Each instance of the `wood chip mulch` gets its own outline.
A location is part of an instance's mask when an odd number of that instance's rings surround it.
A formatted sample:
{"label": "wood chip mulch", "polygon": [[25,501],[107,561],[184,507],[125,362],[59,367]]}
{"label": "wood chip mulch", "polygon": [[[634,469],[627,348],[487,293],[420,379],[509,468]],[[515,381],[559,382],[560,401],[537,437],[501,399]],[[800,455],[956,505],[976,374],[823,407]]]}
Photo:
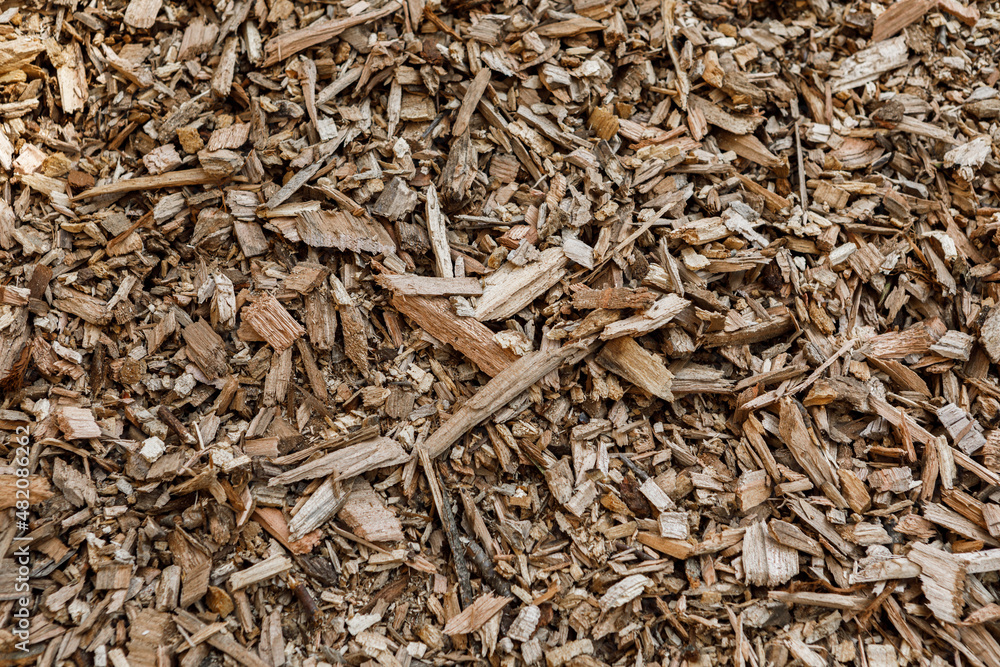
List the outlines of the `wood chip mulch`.
{"label": "wood chip mulch", "polygon": [[665,0],[252,0],[44,0],[0,5],[0,666],[93,667],[531,665],[550,667],[1000,667],[1000,68],[1000,5],[959,0],[720,2]]}

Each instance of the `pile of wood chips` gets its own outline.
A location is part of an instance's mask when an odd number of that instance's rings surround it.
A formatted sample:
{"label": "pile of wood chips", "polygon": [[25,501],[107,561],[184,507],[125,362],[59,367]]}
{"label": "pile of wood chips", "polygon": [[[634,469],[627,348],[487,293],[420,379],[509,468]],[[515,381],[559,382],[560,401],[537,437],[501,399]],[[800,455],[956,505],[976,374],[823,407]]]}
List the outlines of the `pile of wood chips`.
{"label": "pile of wood chips", "polygon": [[[218,0],[53,0],[0,11],[0,588],[0,663],[83,667],[543,665],[547,667],[1000,666],[1000,254],[999,7],[956,0],[721,2],[666,0]],[[30,548],[30,642],[19,646],[16,549]],[[28,428],[29,466],[16,456],[18,426]],[[17,479],[30,473],[30,505],[18,507]]]}

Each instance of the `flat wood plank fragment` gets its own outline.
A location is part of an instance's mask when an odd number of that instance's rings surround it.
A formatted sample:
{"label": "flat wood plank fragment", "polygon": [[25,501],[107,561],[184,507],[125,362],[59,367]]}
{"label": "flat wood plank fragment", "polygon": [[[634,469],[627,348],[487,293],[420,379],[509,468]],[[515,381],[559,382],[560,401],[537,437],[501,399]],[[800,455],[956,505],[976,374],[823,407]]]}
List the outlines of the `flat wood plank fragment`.
{"label": "flat wood plank fragment", "polygon": [[490,82],[491,72],[489,68],[484,67],[475,75],[464,96],[453,126],[452,131],[455,135],[460,135],[467,130],[470,121],[479,101]]}
{"label": "flat wood plank fragment", "polygon": [[86,75],[86,70],[80,45],[75,41],[62,47],[53,41],[47,43],[46,47],[49,57],[56,69],[60,95],[60,103],[64,112],[70,114],[82,109],[88,98],[89,91]]}
{"label": "flat wood plank fragment", "polygon": [[179,602],[180,609],[186,608],[204,596],[208,589],[211,566],[211,557],[182,530],[178,529],[168,533],[167,539],[175,563],[181,567],[182,573],[182,584]]}
{"label": "flat wood plank fragment", "polygon": [[483,287],[479,280],[474,278],[440,278],[424,276],[382,274],[376,278],[380,284],[389,289],[396,295],[432,297],[443,296],[480,296],[483,292]]}
{"label": "flat wood plank fragment", "polygon": [[770,536],[764,522],[756,522],[747,528],[743,544],[743,565],[746,581],[754,585],[776,586],[785,583],[799,572],[798,552],[779,543]]}

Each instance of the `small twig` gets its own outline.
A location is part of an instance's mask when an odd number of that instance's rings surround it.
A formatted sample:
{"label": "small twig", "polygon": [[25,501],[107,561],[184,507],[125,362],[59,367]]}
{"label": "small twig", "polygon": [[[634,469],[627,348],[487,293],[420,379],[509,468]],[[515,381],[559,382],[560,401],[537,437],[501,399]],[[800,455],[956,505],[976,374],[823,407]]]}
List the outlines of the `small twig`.
{"label": "small twig", "polygon": [[806,183],[800,133],[800,129],[801,117],[794,123],[797,163],[797,169],[799,178],[801,207],[804,215],[808,207]]}
{"label": "small twig", "polygon": [[195,444],[197,440],[177,417],[173,413],[167,406],[162,405],[158,408],[157,413],[160,419],[177,434],[183,443],[189,445]]}
{"label": "small twig", "polygon": [[453,556],[456,573],[459,579],[459,595],[463,609],[472,604],[473,596],[470,578],[462,544],[460,540],[453,512],[450,503],[450,498],[446,499],[443,495],[437,475],[427,449],[423,447],[417,447],[420,459],[429,483],[434,501],[445,530],[446,536]]}
{"label": "small twig", "polygon": [[466,548],[471,559],[479,571],[483,579],[495,592],[506,597],[512,597],[510,584],[498,574],[491,564],[489,557],[479,544],[472,540],[466,542]]}
{"label": "small twig", "polygon": [[634,463],[624,454],[619,454],[618,458],[623,462],[644,482],[649,479],[649,475]]}
{"label": "small twig", "polygon": [[289,586],[302,606],[309,620],[313,620],[317,615],[321,613],[308,588],[292,576],[290,575],[286,578]]}

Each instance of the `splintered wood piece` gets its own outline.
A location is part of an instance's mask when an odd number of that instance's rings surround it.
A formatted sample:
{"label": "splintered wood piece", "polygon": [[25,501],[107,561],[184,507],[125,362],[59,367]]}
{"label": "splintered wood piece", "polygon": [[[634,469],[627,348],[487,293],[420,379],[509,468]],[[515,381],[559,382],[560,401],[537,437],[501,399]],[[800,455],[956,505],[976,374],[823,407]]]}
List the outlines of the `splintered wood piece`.
{"label": "splintered wood piece", "polygon": [[[689,99],[689,107],[693,108],[696,113],[702,114],[706,122],[736,135],[746,135],[752,133],[760,124],[763,118],[747,115],[730,113],[721,106],[698,96],[692,95]],[[701,138],[696,135],[696,139]]]}
{"label": "splintered wood piece", "polygon": [[187,345],[188,355],[197,365],[209,380],[213,380],[229,373],[229,369],[227,361],[228,357],[222,338],[203,318],[182,328],[182,335]]}
{"label": "splintered wood piece", "polygon": [[661,512],[658,517],[658,524],[661,537],[671,540],[687,540],[690,535],[690,530],[687,513],[685,512]]}
{"label": "splintered wood piece", "polygon": [[53,295],[55,299],[52,304],[57,308],[79,317],[85,321],[95,325],[106,325],[110,323],[112,315],[106,301],[97,298],[71,288],[58,285],[53,287]]}
{"label": "splintered wood piece", "polygon": [[898,0],[876,18],[872,31],[871,42],[875,43],[892,37],[913,23],[922,19],[926,12],[936,5],[936,0]]}
{"label": "splintered wood piece", "polygon": [[509,262],[486,278],[483,293],[476,308],[476,319],[483,321],[503,320],[513,316],[562,279],[566,272],[567,257],[561,248],[553,247],[542,251],[540,260],[523,266],[518,266]]}
{"label": "splintered wood piece", "polygon": [[239,44],[239,40],[235,37],[229,37],[225,42],[220,59],[215,68],[211,82],[211,90],[213,95],[220,98],[228,97],[232,88]]}
{"label": "splintered wood piece", "polygon": [[909,49],[903,36],[898,36],[857,52],[841,62],[831,82],[831,91],[836,93],[863,85],[878,78],[882,74],[901,67],[906,64],[909,54]]}
{"label": "splintered wood piece", "polygon": [[464,96],[452,129],[452,136],[460,136],[468,129],[469,123],[481,97],[489,84],[492,72],[490,68],[484,66],[476,75],[469,86]]}
{"label": "splintered wood piece", "polygon": [[986,443],[982,425],[954,403],[950,403],[937,409],[936,415],[956,446],[968,455],[972,455],[981,449]]}
{"label": "splintered wood piece", "polygon": [[123,22],[134,28],[141,29],[148,29],[153,26],[157,15],[162,5],[162,0],[130,0],[123,17]]}
{"label": "splintered wood piece", "polygon": [[291,349],[287,348],[279,352],[275,352],[271,358],[271,364],[265,379],[262,395],[262,401],[266,407],[280,404],[286,400],[288,388],[291,383],[293,358]]}
{"label": "splintered wood piece", "polygon": [[539,623],[541,616],[541,609],[532,603],[521,608],[517,616],[511,624],[507,634],[513,641],[522,642],[528,641],[534,633]]}
{"label": "splintered wood piece", "polygon": [[427,276],[380,274],[376,279],[379,284],[389,289],[396,295],[433,297],[438,296],[480,296],[483,292],[483,287],[479,280],[474,278],[440,278]]}
{"label": "splintered wood piece", "polygon": [[321,284],[319,288],[311,292],[305,296],[305,322],[310,342],[315,349],[325,351],[331,350],[336,342],[337,322],[335,303],[330,291],[325,285]]}
{"label": "splintered wood piece", "polygon": [[243,309],[242,313],[244,320],[248,322],[264,340],[279,352],[286,350],[300,337],[305,334],[305,330],[291,315],[274,296],[267,294],[258,298],[251,304]]}
{"label": "splintered wood piece", "polygon": [[717,142],[722,150],[734,152],[741,157],[764,167],[776,167],[784,163],[784,160],[771,153],[760,140],[751,134],[741,135],[723,131],[717,134]]}
{"label": "splintered wood piece", "polygon": [[[261,659],[258,654],[244,647],[229,633],[218,632],[208,636],[205,641],[212,646],[233,658],[239,664],[248,667],[273,667],[271,664]],[[193,614],[179,609],[173,617],[177,625],[192,634],[203,633],[208,626]],[[132,655],[130,650],[129,657],[131,662]]]}
{"label": "splintered wood piece", "polygon": [[864,484],[853,471],[843,468],[838,468],[837,472],[840,480],[841,489],[848,504],[855,512],[862,513],[870,509],[871,497]]}
{"label": "splintered wood piece", "polygon": [[486,374],[494,377],[510,366],[517,358],[516,354],[500,345],[496,340],[494,332],[474,318],[460,317],[454,313],[449,302],[445,299],[416,296],[405,296],[396,294],[391,301],[393,307],[437,339],[452,346],[473,362]]}
{"label": "splintered wood piece", "polygon": [[401,9],[401,4],[394,0],[379,9],[353,16],[337,19],[317,22],[305,28],[285,33],[278,33],[267,42],[264,47],[265,58],[262,67],[270,67],[283,60],[287,59],[308,48],[328,41],[347,30],[394,14]]}
{"label": "splintered wood piece", "polygon": [[675,504],[654,479],[649,478],[640,485],[639,490],[646,498],[653,507],[659,512],[663,512],[674,508]]}
{"label": "splintered wood piece", "polygon": [[[824,593],[800,592],[768,591],[768,598],[789,604],[795,604],[832,609],[858,611],[863,610],[870,602],[869,598],[862,596]],[[744,560],[746,557],[746,547],[744,547]]]}
{"label": "splintered wood piece", "polygon": [[317,364],[316,357],[309,343],[304,339],[301,338],[296,341],[296,346],[311,387],[314,394],[321,402],[325,403],[328,398],[328,392],[323,372]]}
{"label": "splintered wood piece", "polygon": [[821,544],[816,540],[808,536],[799,528],[793,524],[772,518],[768,526],[770,536],[781,545],[819,557],[823,557],[823,550]]}
{"label": "splintered wood piece", "polygon": [[286,556],[278,554],[271,556],[256,564],[241,571],[235,572],[229,577],[229,584],[232,590],[239,590],[253,584],[266,580],[290,570],[293,564],[292,560]]}
{"label": "splintered wood piece", "polygon": [[460,613],[450,618],[444,628],[443,633],[450,636],[472,633],[483,626],[503,609],[510,602],[512,598],[495,595],[490,592],[486,592]]}
{"label": "splintered wood piece", "polygon": [[945,358],[968,361],[970,357],[975,338],[967,334],[954,330],[950,330],[929,347],[929,351],[933,352]]}
{"label": "splintered wood piece", "polygon": [[397,247],[383,227],[367,216],[359,217],[343,211],[307,211],[300,212],[296,218],[296,228],[303,243],[312,247],[325,248],[336,248],[341,250],[377,254],[395,253]]}
{"label": "splintered wood piece", "polygon": [[974,4],[964,5],[956,0],[938,0],[937,5],[942,10],[958,19],[970,27],[976,25],[980,17],[980,13],[978,9]]}
{"label": "splintered wood piece", "polygon": [[987,503],[983,505],[983,517],[991,536],[995,538],[1000,538],[1000,505],[993,503]]}
{"label": "splintered wood piece", "polygon": [[770,496],[770,487],[767,472],[763,469],[755,471],[747,471],[738,478],[735,490],[740,509],[745,512],[766,501]]}
{"label": "splintered wood piece", "polygon": [[609,288],[601,290],[592,289],[582,284],[575,284],[570,287],[573,294],[573,307],[579,309],[645,309],[651,307],[656,300],[656,295],[645,288]]}
{"label": "splintered wood piece", "polygon": [[828,488],[838,489],[839,480],[834,466],[826,455],[813,440],[809,431],[806,427],[799,406],[790,398],[786,397],[780,400],[780,417],[779,428],[782,441],[792,453],[795,459],[802,467],[816,486],[824,491]]}
{"label": "splintered wood piece", "polygon": [[[288,521],[284,517],[282,511],[275,507],[265,507],[257,506],[254,510],[253,519],[280,542],[285,548],[298,555],[308,553],[316,546],[321,534],[317,531],[308,531],[298,540],[292,540]],[[305,503],[296,515],[302,514],[302,510],[305,506]]]}
{"label": "splintered wood piece", "polygon": [[62,108],[65,113],[71,114],[82,109],[87,101],[89,93],[84,62],[80,45],[75,41],[61,47],[55,40],[51,40],[45,44],[50,59],[56,70],[57,80],[59,85],[60,101]]}
{"label": "splintered wood piece", "polygon": [[[169,645],[179,638],[170,615],[149,609],[141,609],[130,621],[129,627],[128,658],[122,656],[122,660],[129,665],[153,666],[158,664],[157,657],[161,647]],[[113,657],[109,650],[109,658]],[[206,625],[198,621],[201,626]],[[119,663],[114,666],[119,667]]]}
{"label": "splintered wood piece", "polygon": [[212,175],[203,168],[195,168],[181,171],[174,171],[157,175],[144,176],[123,180],[119,180],[113,183],[97,186],[85,191],[73,198],[77,200],[101,196],[156,189],[211,184],[217,181],[218,177]]}
{"label": "splintered wood piece", "polygon": [[288,538],[293,541],[300,540],[309,533],[318,528],[337,515],[347,499],[351,489],[346,490],[330,475],[302,505],[288,524],[289,534]]}
{"label": "splintered wood piece", "polygon": [[443,454],[462,436],[551,372],[561,367],[564,363],[572,364],[593,351],[597,347],[593,340],[569,344],[558,348],[529,353],[503,370],[482,388],[424,442],[423,446],[432,458]]}
{"label": "splintered wood piece", "polygon": [[402,178],[396,177],[391,180],[384,188],[371,210],[372,214],[393,222],[403,219],[414,210],[418,201],[418,194],[410,188]]}
{"label": "splintered wood piece", "polygon": [[56,422],[67,439],[79,439],[100,438],[101,430],[97,424],[92,411],[86,408],[66,406],[57,413]]}
{"label": "splintered wood piece", "polygon": [[609,340],[627,336],[632,337],[643,335],[662,328],[688,307],[692,303],[676,294],[669,294],[662,297],[655,302],[644,312],[633,316],[607,325],[601,335],[601,340]]}
{"label": "splintered wood piece", "polygon": [[431,182],[427,188],[425,210],[427,229],[435,259],[435,266],[439,278],[453,278],[454,272],[450,247],[448,242],[444,216],[441,211],[441,206],[435,185]]}
{"label": "splintered wood piece", "polygon": [[888,375],[891,380],[905,389],[917,392],[930,399],[932,395],[925,381],[915,372],[900,362],[893,359],[883,359],[873,356],[868,356],[867,359],[871,364]]}
{"label": "splintered wood piece", "polygon": [[271,478],[268,483],[271,486],[291,484],[298,481],[331,475],[339,482],[369,471],[403,463],[409,460],[410,456],[397,441],[384,437],[380,437],[350,445]]}
{"label": "splintered wood piece", "polygon": [[747,526],[743,541],[743,566],[746,582],[753,585],[773,587],[787,582],[799,572],[798,551],[781,544],[772,538],[763,522],[759,521]]}
{"label": "splintered wood piece", "polygon": [[926,503],[923,513],[924,519],[973,540],[979,540],[991,546],[1000,547],[1000,542],[992,537],[978,525],[961,515],[937,503]]}
{"label": "splintered wood piece", "polygon": [[[19,500],[23,500],[24,491],[27,492],[29,505],[34,505],[42,503],[55,495],[47,478],[37,475],[29,475],[28,480],[28,486],[25,490],[22,482],[20,486],[17,479],[24,479],[12,474],[8,475],[0,475],[0,511],[16,506]],[[19,488],[22,492],[18,493]]]}
{"label": "splintered wood piece", "polygon": [[300,262],[293,267],[290,275],[286,278],[282,284],[283,289],[294,291],[304,295],[308,294],[319,287],[323,282],[329,273],[329,269],[321,264],[309,262]]}
{"label": "splintered wood piece", "polygon": [[673,376],[660,358],[649,352],[631,337],[620,337],[606,343],[597,356],[598,363],[648,393],[667,401],[672,401],[674,397],[671,391]]}
{"label": "splintered wood piece", "polygon": [[991,358],[996,363],[1000,363],[1000,308],[992,308],[980,329],[980,342]]}
{"label": "splintered wood piece", "polygon": [[336,275],[330,275],[333,299],[337,305],[344,337],[344,350],[349,359],[356,365],[361,373],[367,377],[369,373],[369,365],[367,356],[368,348],[364,325],[360,312],[344,285]]}
{"label": "splintered wood piece", "polygon": [[884,359],[900,359],[910,355],[927,353],[932,345],[936,343],[946,332],[944,324],[938,320],[919,323],[902,331],[883,334],[871,338],[866,344],[865,351],[870,357],[876,357]]}
{"label": "splintered wood piece", "polygon": [[168,534],[167,538],[174,564],[180,565],[182,572],[182,585],[179,603],[181,608],[186,608],[204,596],[208,587],[212,561],[210,556],[185,533],[178,528]]}
{"label": "splintered wood piece", "polygon": [[282,187],[267,200],[265,207],[272,211],[285,202],[316,175],[324,167],[326,160],[319,159],[299,170],[296,174],[287,180]]}
{"label": "splintered wood piece", "polygon": [[794,323],[791,316],[786,314],[774,316],[770,320],[749,325],[734,331],[728,332],[709,333],[705,337],[703,344],[706,348],[725,346],[734,346],[751,344],[769,340],[794,328]]}
{"label": "splintered wood piece", "polygon": [[[544,651],[545,663],[547,667],[562,667],[570,663],[575,659],[579,659],[591,656],[594,652],[593,641],[589,638],[583,638],[567,642],[560,646]],[[579,664],[593,664],[586,662],[582,662]]]}
{"label": "splintered wood piece", "polygon": [[21,288],[13,286],[4,286],[0,288],[0,304],[19,306],[23,306],[28,305],[31,290],[27,288]]}
{"label": "splintered wood piece", "polygon": [[789,506],[798,517],[825,539],[831,548],[839,550],[844,556],[856,558],[860,558],[861,552],[858,548],[841,537],[834,527],[821,511],[803,498],[796,501],[790,501]]}
{"label": "splintered wood piece", "polygon": [[353,480],[353,486],[345,503],[338,515],[358,537],[375,542],[397,542],[404,539],[401,524],[395,513],[386,507],[381,496],[377,494],[368,482],[362,478]]}
{"label": "splintered wood piece", "polygon": [[599,600],[598,604],[602,611],[608,611],[622,606],[633,600],[643,593],[653,582],[650,578],[640,574],[626,577],[611,586]]}
{"label": "splintered wood piece", "polygon": [[953,555],[917,541],[912,547],[907,557],[912,562],[921,567],[920,578],[923,591],[928,603],[928,607],[937,619],[943,622],[956,624],[960,622],[964,605],[964,593],[968,567]]}
{"label": "splintered wood piece", "polygon": [[56,459],[53,469],[52,482],[69,502],[78,507],[86,505],[93,506],[98,503],[97,489],[92,479],[72,466],[66,463],[61,459]]}

